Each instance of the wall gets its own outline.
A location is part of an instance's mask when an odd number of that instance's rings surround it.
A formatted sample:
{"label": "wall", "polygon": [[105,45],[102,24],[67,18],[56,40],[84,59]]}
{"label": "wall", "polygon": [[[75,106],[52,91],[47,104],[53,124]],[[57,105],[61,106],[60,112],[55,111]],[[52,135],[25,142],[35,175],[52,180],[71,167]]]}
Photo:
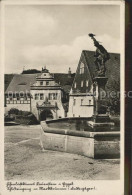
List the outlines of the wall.
{"label": "wall", "polygon": [[[116,136],[112,131],[108,136],[108,133],[104,133],[104,132],[98,136],[98,133],[90,133],[90,135],[86,137],[84,137],[76,135],[66,135],[65,133],[65,129],[63,133],[62,131],[61,134],[57,134],[60,132],[56,129],[53,129],[59,132],[58,133],[48,133],[51,131],[50,130],[50,128],[46,130],[46,128],[43,129],[45,130],[41,129],[41,136],[40,138],[43,148],[47,150],[54,150],[82,155],[89,157],[96,158],[104,158],[102,159],[111,158],[119,158],[120,156],[120,134],[119,132]],[[72,131],[76,133],[78,131]],[[50,131],[49,132],[43,132],[46,131]],[[96,134],[97,136],[99,138],[96,138]],[[103,141],[102,139],[103,136]]]}
{"label": "wall", "polygon": [[[91,117],[93,114],[93,110],[94,112],[93,107],[94,109],[93,102],[93,96],[70,96],[69,105],[68,117]],[[91,105],[89,105],[89,100],[91,101]],[[81,100],[83,100],[82,105],[81,104]],[[75,105],[74,106],[74,101],[76,101]]]}
{"label": "wall", "polygon": [[92,138],[79,137],[66,135],[59,134],[47,133],[43,133],[41,139],[41,141],[43,145],[44,149],[53,150],[55,150],[63,152],[73,153],[90,157],[94,158],[94,139]]}
{"label": "wall", "polygon": [[30,111],[30,104],[7,104],[5,108],[5,113],[7,113],[11,108],[15,108],[19,110],[26,111]]}

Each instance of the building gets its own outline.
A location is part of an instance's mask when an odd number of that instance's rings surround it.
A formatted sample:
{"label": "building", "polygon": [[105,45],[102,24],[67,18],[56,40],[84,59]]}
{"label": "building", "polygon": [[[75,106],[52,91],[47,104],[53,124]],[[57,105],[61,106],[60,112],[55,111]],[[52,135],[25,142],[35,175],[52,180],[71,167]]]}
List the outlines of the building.
{"label": "building", "polygon": [[37,75],[17,75],[16,73],[12,79],[5,92],[5,112],[7,113],[11,108],[15,108],[24,111],[30,111],[31,109],[31,100],[30,89],[30,85],[34,83]]}
{"label": "building", "polygon": [[[50,74],[46,68],[42,70],[42,72],[34,74],[15,74],[14,76],[10,75],[5,75],[5,87],[7,88],[5,92],[5,110],[6,114],[11,108],[16,108],[20,110],[33,112],[38,119],[41,120],[45,119],[46,112],[49,118],[57,118],[66,116],[73,117],[92,117],[94,109],[93,84],[94,83],[93,79],[96,75],[96,69],[94,61],[94,52],[83,50],[81,55],[76,72],[76,74],[72,74],[70,68],[67,74],[62,73],[58,73]],[[108,77],[108,81],[106,85],[106,91],[113,91],[117,84],[119,86],[120,78],[120,54],[110,53],[110,59],[106,63],[106,77]]]}
{"label": "building", "polygon": [[[76,73],[72,86],[69,96],[69,109],[68,116],[71,117],[90,117],[93,115],[94,111],[94,91],[93,93],[94,82],[93,78],[95,77],[97,73],[96,68],[94,61],[94,53],[93,51],[89,51],[83,50],[80,58],[76,72]],[[110,58],[106,63],[106,69],[107,69],[106,73],[106,77],[108,77],[107,88],[111,88],[111,84],[113,81],[119,80],[120,76],[120,55],[118,54],[110,53]]]}
{"label": "building", "polygon": [[5,110],[6,114],[11,108],[14,108],[25,111],[29,111],[33,113],[39,120],[43,120],[47,118],[45,117],[52,118],[58,118],[66,116],[66,112],[65,105],[67,103],[69,90],[74,77],[74,75],[71,76],[71,72],[70,75],[70,80],[69,78],[69,74],[64,74],[58,73],[53,75],[49,73],[49,71],[45,68],[43,68],[41,73],[33,74],[24,74],[14,75],[5,92]]}
{"label": "building", "polygon": [[65,114],[64,109],[62,104],[63,92],[62,88],[61,87],[58,83],[55,82],[53,77],[46,68],[44,69],[42,69],[42,73],[41,75],[36,77],[36,82],[30,86],[31,102],[31,112],[34,113],[37,118],[41,120],[45,120],[46,118],[47,117],[56,119],[57,118],[65,117]]}

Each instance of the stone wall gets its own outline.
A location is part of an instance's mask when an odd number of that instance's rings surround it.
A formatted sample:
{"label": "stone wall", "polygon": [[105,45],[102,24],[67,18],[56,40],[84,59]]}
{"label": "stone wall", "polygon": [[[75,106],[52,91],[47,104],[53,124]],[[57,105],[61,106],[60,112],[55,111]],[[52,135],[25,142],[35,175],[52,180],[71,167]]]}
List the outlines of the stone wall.
{"label": "stone wall", "polygon": [[43,145],[44,149],[55,150],[65,152],[78,154],[93,158],[119,158],[120,156],[120,132],[87,132],[74,130],[70,130],[55,128],[48,127],[45,122],[41,122],[42,129],[41,130],[41,142]]}

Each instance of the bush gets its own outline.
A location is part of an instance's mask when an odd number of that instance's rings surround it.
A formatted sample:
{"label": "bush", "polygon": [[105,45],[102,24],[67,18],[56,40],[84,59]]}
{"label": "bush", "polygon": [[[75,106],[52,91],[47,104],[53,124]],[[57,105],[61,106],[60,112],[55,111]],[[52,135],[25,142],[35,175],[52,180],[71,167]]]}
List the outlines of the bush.
{"label": "bush", "polygon": [[5,116],[4,119],[5,123],[6,122],[14,121],[15,119],[15,118],[7,116]]}
{"label": "bush", "polygon": [[28,116],[32,114],[31,112],[27,111],[22,111],[21,114],[23,116]]}
{"label": "bush", "polygon": [[[14,121],[18,123],[23,124],[30,125],[39,124],[39,123],[36,117],[35,116],[35,115],[28,111],[24,111],[13,108],[8,112],[9,115],[13,115],[15,120]],[[10,119],[5,119],[8,120]]]}
{"label": "bush", "polygon": [[13,114],[18,115],[19,111],[19,110],[15,108],[11,108],[8,112],[9,115]]}

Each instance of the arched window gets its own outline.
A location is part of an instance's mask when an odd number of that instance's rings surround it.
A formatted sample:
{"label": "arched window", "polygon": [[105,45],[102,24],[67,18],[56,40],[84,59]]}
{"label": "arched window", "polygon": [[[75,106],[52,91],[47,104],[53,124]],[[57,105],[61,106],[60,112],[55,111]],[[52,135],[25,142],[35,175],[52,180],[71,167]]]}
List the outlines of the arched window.
{"label": "arched window", "polygon": [[80,74],[83,74],[84,72],[84,65],[81,61],[80,68]]}

